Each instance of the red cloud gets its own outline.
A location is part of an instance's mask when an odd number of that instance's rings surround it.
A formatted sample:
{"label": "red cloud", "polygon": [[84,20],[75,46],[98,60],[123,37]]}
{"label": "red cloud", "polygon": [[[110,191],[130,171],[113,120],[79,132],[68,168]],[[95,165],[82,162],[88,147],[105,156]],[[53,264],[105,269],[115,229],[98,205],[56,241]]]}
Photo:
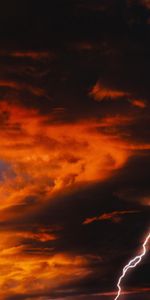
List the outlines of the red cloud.
{"label": "red cloud", "polygon": [[99,101],[104,100],[109,98],[114,100],[120,98],[124,97],[128,97],[129,95],[129,94],[125,92],[120,90],[112,89],[105,87],[101,84],[98,81],[93,88],[91,90],[89,94],[97,101]]}

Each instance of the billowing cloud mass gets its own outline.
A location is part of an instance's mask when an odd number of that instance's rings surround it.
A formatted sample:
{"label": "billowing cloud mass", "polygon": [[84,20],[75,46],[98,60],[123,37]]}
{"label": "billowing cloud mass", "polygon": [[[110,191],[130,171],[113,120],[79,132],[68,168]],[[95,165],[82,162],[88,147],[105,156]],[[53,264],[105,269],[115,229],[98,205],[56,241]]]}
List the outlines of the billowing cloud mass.
{"label": "billowing cloud mass", "polygon": [[103,123],[93,120],[86,122],[78,122],[74,124],[50,124],[54,122],[54,116],[50,114],[43,116],[38,113],[35,109],[27,109],[23,107],[5,102],[0,102],[1,118],[3,122],[1,126],[1,146],[0,153],[2,163],[9,166],[2,171],[2,183],[0,191],[3,202],[0,209],[21,204],[25,197],[32,195],[39,197],[39,193],[43,192],[42,199],[50,197],[59,190],[78,184],[86,184],[95,181],[104,179],[110,176],[112,172],[121,167],[126,161],[131,154],[127,144],[119,136],[113,135],[109,135],[98,132],[98,128],[102,125],[107,128],[111,126],[107,120],[103,120]]}
{"label": "billowing cloud mass", "polygon": [[[7,1],[1,5],[0,16],[1,20],[0,79],[0,300],[47,300],[51,299],[72,300],[96,300],[113,299],[116,294],[116,281],[125,262],[139,250],[150,224],[150,192],[149,181],[150,159],[150,136],[149,132],[150,120],[150,109],[149,102],[150,88],[149,84],[150,18],[149,1],[101,1],[97,0],[79,1],[52,1],[43,5],[31,0],[30,3],[16,1],[12,4]],[[149,282],[149,254],[135,272],[131,272],[130,276],[124,283],[124,299],[148,300],[150,295]]]}

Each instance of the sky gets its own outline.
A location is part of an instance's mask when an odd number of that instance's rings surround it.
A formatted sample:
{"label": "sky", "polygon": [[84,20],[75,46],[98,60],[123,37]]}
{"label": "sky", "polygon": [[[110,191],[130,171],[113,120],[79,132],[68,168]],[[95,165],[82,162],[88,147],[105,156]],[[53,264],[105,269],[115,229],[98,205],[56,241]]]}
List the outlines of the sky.
{"label": "sky", "polygon": [[[150,230],[150,187],[149,183],[150,173],[150,87],[149,77],[150,67],[150,0],[69,0],[31,1],[5,0],[0,4],[0,300],[114,300],[117,290],[117,282],[123,267],[133,256],[139,254],[146,235]],[[123,282],[123,291],[119,300],[148,300],[150,296],[150,252],[148,251],[142,262],[136,269],[129,272]]]}

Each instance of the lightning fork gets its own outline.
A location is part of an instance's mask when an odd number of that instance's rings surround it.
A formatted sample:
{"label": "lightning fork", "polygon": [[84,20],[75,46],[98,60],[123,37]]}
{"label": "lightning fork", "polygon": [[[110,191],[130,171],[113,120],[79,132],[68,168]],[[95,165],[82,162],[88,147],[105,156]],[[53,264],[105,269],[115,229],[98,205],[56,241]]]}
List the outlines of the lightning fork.
{"label": "lightning fork", "polygon": [[117,284],[118,290],[117,296],[116,296],[114,300],[117,300],[120,296],[122,291],[121,286],[122,279],[124,278],[129,269],[135,268],[141,261],[143,257],[143,255],[144,257],[147,251],[147,248],[146,247],[150,239],[150,232],[149,232],[144,241],[142,247],[143,250],[142,250],[141,254],[135,257],[131,260],[129,262],[123,269],[122,274],[119,279]]}

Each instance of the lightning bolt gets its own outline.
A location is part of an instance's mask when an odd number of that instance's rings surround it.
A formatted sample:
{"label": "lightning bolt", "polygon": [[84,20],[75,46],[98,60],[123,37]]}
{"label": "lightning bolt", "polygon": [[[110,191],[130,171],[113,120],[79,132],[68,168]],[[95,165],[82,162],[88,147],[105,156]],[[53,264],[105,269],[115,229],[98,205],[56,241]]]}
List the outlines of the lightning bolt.
{"label": "lightning bolt", "polygon": [[117,296],[116,296],[114,300],[117,300],[120,296],[122,291],[121,284],[122,280],[125,276],[129,269],[135,268],[141,261],[142,259],[145,255],[147,251],[147,245],[150,239],[150,232],[149,232],[144,241],[142,246],[142,250],[141,254],[135,257],[131,260],[129,262],[123,269],[122,274],[119,279],[117,284],[118,290]]}

